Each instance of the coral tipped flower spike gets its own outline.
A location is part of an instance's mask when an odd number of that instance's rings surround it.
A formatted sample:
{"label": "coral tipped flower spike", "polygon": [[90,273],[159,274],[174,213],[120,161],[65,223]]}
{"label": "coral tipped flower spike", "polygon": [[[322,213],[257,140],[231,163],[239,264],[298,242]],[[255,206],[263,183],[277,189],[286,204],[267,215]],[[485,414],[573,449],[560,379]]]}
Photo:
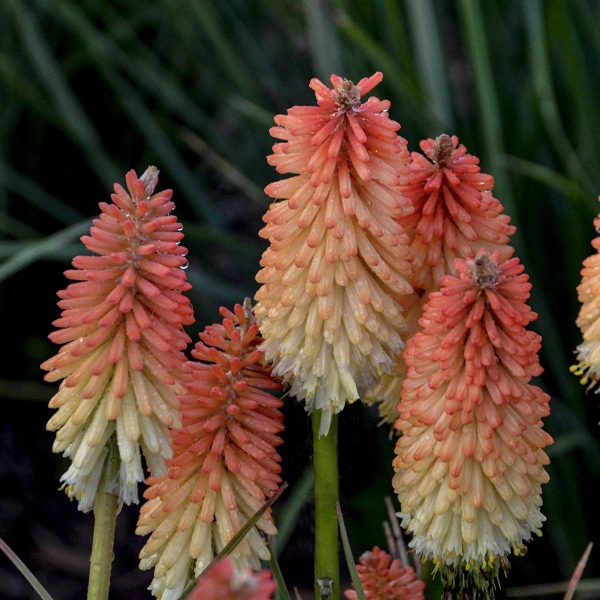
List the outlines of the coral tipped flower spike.
{"label": "coral tipped flower spike", "polygon": [[[394,559],[386,552],[375,546],[372,551],[364,552],[359,559],[357,571],[367,600],[423,600],[425,583],[417,578],[414,569],[409,566],[404,567],[399,559]],[[357,591],[349,590],[344,593],[347,600],[358,600]]]}
{"label": "coral tipped flower spike", "polygon": [[549,396],[528,381],[542,372],[537,356],[541,337],[525,328],[537,316],[526,304],[531,286],[517,257],[502,262],[499,250],[491,254],[482,250],[474,259],[455,261],[456,275],[442,277],[440,291],[431,294],[420,323],[424,329],[410,340],[404,353],[408,369],[399,407],[400,416],[396,424],[402,435],[397,442],[393,484],[400,498],[403,526],[414,536],[411,545],[420,557],[433,560],[441,572],[447,587],[460,598],[493,597],[493,586],[500,568],[506,566],[509,552],[520,553],[533,532],[537,533],[545,519],[541,512],[541,485],[549,480],[544,467],[549,461],[543,449],[553,441],[543,430],[541,419],[549,414]]}
{"label": "coral tipped flower spike", "polygon": [[[467,152],[456,136],[441,134],[435,139],[422,140],[420,145],[425,155],[415,152],[411,153],[410,182],[401,188],[413,205],[414,213],[399,219],[410,238],[410,254],[413,270],[410,282],[421,296],[412,296],[406,302],[405,314],[409,314],[408,325],[402,339],[408,341],[419,329],[415,314],[420,314],[430,292],[438,290],[441,277],[454,273],[454,259],[473,257],[481,247],[489,251],[499,250],[502,259],[510,258],[514,251],[507,243],[515,231],[500,202],[492,194],[494,177],[480,172],[479,159]],[[367,400],[379,402],[379,410],[384,420],[389,421],[397,417],[396,407],[403,374],[403,362],[400,358],[395,375],[384,375],[378,383],[367,395]]]}
{"label": "coral tipped flower spike", "polygon": [[439,281],[442,276],[453,272],[455,259],[473,257],[481,247],[491,251],[500,249],[503,259],[512,256],[512,249],[507,246],[510,237],[516,229],[509,224],[510,218],[503,214],[503,206],[492,194],[494,180],[492,176],[480,172],[479,159],[467,153],[467,149],[459,143],[457,137],[443,134],[434,139],[421,140],[420,146],[425,155],[415,152],[411,153],[410,183],[402,189],[413,203],[414,212],[400,221],[411,237],[410,254],[413,265],[413,275],[411,282],[415,287],[429,291],[439,288]]}
{"label": "coral tipped flower spike", "polygon": [[276,588],[275,583],[270,572],[265,570],[258,573],[254,573],[248,569],[241,572],[235,570],[231,560],[226,557],[216,563],[202,576],[198,580],[196,587],[189,597],[189,600],[271,600]]}
{"label": "coral tipped flower spike", "polygon": [[171,456],[168,428],[180,426],[179,402],[175,394],[185,359],[183,352],[190,340],[182,327],[194,322],[191,304],[182,293],[190,288],[184,272],[186,249],[179,245],[183,235],[176,217],[171,214],[174,207],[169,190],[153,193],[158,179],[158,169],[150,166],[139,179],[133,170],[126,174],[127,191],[117,183],[110,203],[100,203],[101,214],[82,241],[88,250],[96,254],[74,257],[73,268],[64,274],[75,282],[59,293],[62,315],[53,324],[59,329],[49,336],[52,341],[62,346],[58,353],[43,364],[48,382],[62,380],[58,393],[50,400],[50,407],[59,409],[48,422],[47,429],[57,432],[53,450],[71,458],[71,466],[62,477],[67,493],[79,501],[79,509],[86,512],[92,509],[111,437],[115,436],[120,462],[118,481],[107,483],[123,503],[137,502],[137,483],[143,480],[141,452],[153,474],[165,471],[164,461]]}
{"label": "coral tipped flower spike", "polygon": [[[168,475],[148,480],[149,487],[144,494],[147,501],[142,507],[136,532],[140,535],[152,534],[140,554],[142,569],[154,568],[154,578],[150,587],[153,594],[163,600],[177,600],[184,589],[191,569],[198,575],[208,566],[214,557],[277,489],[280,483],[280,457],[275,448],[281,444],[282,419],[281,401],[268,392],[282,387],[262,365],[263,353],[257,348],[261,341],[248,301],[244,306],[236,305],[233,313],[222,308],[223,322],[207,327],[192,353],[196,360],[189,363],[190,378],[185,383],[186,391],[181,395],[183,428],[172,433],[174,457],[170,462]],[[273,536],[276,531],[269,511],[263,515],[230,555],[238,572],[250,567],[260,569],[260,560],[269,560],[270,555],[260,531]]]}
{"label": "coral tipped flower spike", "polygon": [[413,291],[406,279],[410,269],[406,236],[396,219],[412,210],[398,188],[408,177],[406,141],[397,135],[400,125],[388,118],[389,101],[363,97],[383,79],[380,72],[355,84],[336,75],[331,75],[332,90],[315,78],[310,82],[319,106],[296,106],[276,118],[270,135],[284,141],[274,145],[269,161],[282,174],[293,173],[292,177],[267,185],[265,193],[281,200],[272,204],[264,218],[266,225],[259,234],[271,243],[263,255],[257,279],[263,286],[257,291],[255,312],[265,342],[262,347],[275,375],[291,383],[291,393],[306,402],[307,410],[322,409],[321,434],[327,433],[332,415],[354,400],[373,382],[378,373],[391,371],[403,343],[399,334],[405,324],[397,298]]}
{"label": "coral tipped flower spike", "polygon": [[[578,364],[570,368],[580,379],[581,384],[586,386],[590,389],[597,385],[600,380],[600,314],[598,310],[598,300],[600,293],[600,235],[591,242],[596,252],[584,260],[581,272],[582,279],[577,289],[579,301],[582,305],[577,320],[577,324],[583,334],[583,340],[576,350]],[[593,222],[597,232],[600,232],[600,214]]]}

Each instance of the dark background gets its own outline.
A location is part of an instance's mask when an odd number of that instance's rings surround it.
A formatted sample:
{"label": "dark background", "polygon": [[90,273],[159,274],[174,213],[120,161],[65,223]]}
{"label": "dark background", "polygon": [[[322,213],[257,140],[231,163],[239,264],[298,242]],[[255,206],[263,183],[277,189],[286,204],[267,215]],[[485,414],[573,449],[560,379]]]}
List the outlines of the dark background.
{"label": "dark background", "polygon": [[[335,72],[355,80],[381,69],[386,79],[373,93],[392,100],[391,117],[400,123],[413,151],[421,138],[454,132],[482,162],[482,170],[496,177],[496,193],[520,231],[514,243],[533,281],[532,305],[541,315],[534,327],[545,337],[541,359],[546,371],[538,383],[554,398],[547,428],[555,438],[549,482],[544,491],[545,535],[533,543],[526,558],[516,559],[505,589],[520,597],[529,597],[515,587],[568,580],[588,541],[598,538],[600,451],[598,440],[599,396],[586,395],[568,368],[580,336],[574,322],[579,307],[576,295],[581,260],[589,254],[600,186],[600,3],[588,0],[405,0],[219,0],[157,0],[153,2],[78,0],[3,0],[0,4],[0,392],[0,534],[36,574],[56,600],[84,598],[93,517],[79,513],[57,486],[66,461],[51,453],[53,434],[46,432],[47,402],[56,386],[43,384],[39,364],[56,351],[46,337],[58,312],[55,293],[66,285],[62,272],[82,247],[78,240],[113,185],[131,167],[140,174],[149,163],[161,168],[160,187],[173,187],[190,257],[189,275],[197,320],[192,332],[217,319],[219,304],[231,305],[256,291],[254,276],[264,244],[256,235],[268,202],[261,189],[278,176],[264,161],[273,142],[267,133],[273,116],[292,105],[315,102],[307,81]],[[355,556],[384,541],[381,522],[385,517],[383,496],[390,493],[392,443],[372,412],[356,403],[342,414],[340,450],[342,496]],[[302,407],[287,403],[283,474],[292,486],[277,508],[284,530],[299,521],[281,555],[281,566],[290,586],[311,586],[311,506],[298,481],[311,459],[309,427]],[[146,599],[150,573],[137,571],[137,553],[144,541],[133,534],[137,507],[128,507],[119,519],[112,599]],[[8,559],[0,555],[0,598],[19,599],[35,597]],[[600,577],[600,562],[593,551],[584,578]],[[600,586],[591,581],[588,598],[600,598]]]}

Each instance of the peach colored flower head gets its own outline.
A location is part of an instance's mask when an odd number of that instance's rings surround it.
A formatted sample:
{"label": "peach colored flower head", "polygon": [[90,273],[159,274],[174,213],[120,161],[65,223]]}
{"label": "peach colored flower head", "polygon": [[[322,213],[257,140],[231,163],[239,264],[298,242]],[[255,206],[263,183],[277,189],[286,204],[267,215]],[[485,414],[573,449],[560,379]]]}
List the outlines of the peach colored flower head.
{"label": "peach colored flower head", "polygon": [[456,276],[443,276],[440,291],[431,294],[420,323],[423,330],[411,339],[404,353],[408,369],[399,407],[400,416],[396,424],[402,435],[397,442],[393,484],[399,496],[403,526],[414,536],[411,545],[421,557],[433,560],[449,580],[459,574],[473,573],[475,584],[483,586],[497,575],[499,567],[512,549],[517,555],[545,519],[541,512],[541,485],[549,480],[544,467],[549,458],[542,449],[553,441],[543,430],[541,419],[549,414],[549,396],[528,381],[542,372],[537,356],[540,346],[540,336],[524,327],[538,316],[526,305],[531,286],[517,258],[501,261],[499,249],[492,254],[482,250],[475,258],[455,261]]}
{"label": "peach colored flower head", "polygon": [[502,258],[509,258],[513,251],[507,245],[516,228],[509,224],[510,218],[503,214],[503,206],[492,195],[494,177],[480,172],[479,159],[469,154],[463,145],[458,145],[458,137],[443,134],[434,139],[423,140],[420,144],[425,156],[417,152],[411,153],[410,184],[402,189],[414,206],[414,213],[399,220],[411,237],[410,255],[413,266],[412,284],[427,291],[438,289],[440,279],[443,275],[453,273],[454,258],[465,258],[474,256],[480,247],[492,251],[500,249]]}
{"label": "peach colored flower head", "polygon": [[81,238],[86,248],[97,255],[74,257],[73,268],[64,274],[75,282],[59,293],[62,316],[53,323],[59,329],[48,337],[61,346],[58,354],[43,363],[46,381],[62,380],[59,390],[48,405],[58,409],[46,427],[57,432],[53,450],[71,458],[72,464],[62,478],[69,496],[78,498],[80,510],[86,512],[92,508],[111,436],[116,438],[120,461],[120,478],[110,486],[124,503],[137,502],[137,483],[143,480],[141,452],[153,473],[164,471],[164,460],[171,456],[168,428],[180,426],[179,403],[176,396],[177,383],[185,358],[182,352],[190,340],[182,327],[194,322],[192,307],[182,292],[190,288],[183,270],[187,263],[185,248],[178,246],[183,234],[175,216],[170,214],[174,207],[170,189],[153,194],[158,178],[158,169],[150,166],[139,179],[133,170],[126,174],[127,191],[116,183],[111,203],[100,203],[101,215],[95,219],[88,235]]}
{"label": "peach colored flower head", "polygon": [[[257,348],[261,341],[248,301],[244,306],[236,305],[233,313],[222,308],[223,322],[206,328],[192,353],[196,361],[189,361],[190,379],[185,381],[186,391],[180,396],[183,425],[181,430],[172,432],[174,454],[166,476],[149,478],[136,533],[140,535],[152,534],[140,554],[140,569],[154,568],[154,578],[150,587],[153,594],[165,600],[178,599],[186,583],[192,566],[197,577],[215,556],[279,487],[280,457],[275,448],[282,443],[279,434],[282,430],[281,400],[267,392],[281,387],[262,365],[263,354]],[[236,569],[260,568],[260,560],[269,560],[269,552],[259,530],[271,536],[277,533],[268,510],[231,554]]]}
{"label": "peach colored flower head", "polygon": [[259,234],[271,243],[263,255],[257,279],[263,286],[257,291],[255,312],[265,342],[262,348],[276,375],[291,383],[291,393],[306,402],[307,410],[322,409],[321,433],[327,433],[331,416],[359,397],[375,379],[378,372],[390,372],[403,344],[400,335],[404,322],[397,298],[412,291],[406,280],[410,267],[407,257],[407,238],[396,219],[411,210],[398,188],[408,178],[406,141],[396,135],[400,125],[388,118],[389,102],[372,97],[363,103],[362,97],[383,79],[380,72],[355,84],[332,74],[332,90],[315,78],[309,84],[316,94],[318,106],[300,106],[289,109],[287,115],[278,115],[270,134],[284,142],[275,144],[269,162],[279,173],[296,175],[266,186],[267,195],[283,200],[272,204],[264,218],[267,224]]}
{"label": "peach colored flower head", "polygon": [[[577,289],[579,301],[582,305],[576,322],[582,333],[583,340],[576,350],[578,364],[570,368],[580,379],[581,384],[586,385],[589,389],[597,385],[600,378],[600,313],[597,306],[600,293],[600,235],[591,242],[596,252],[584,260],[581,272],[581,282]],[[593,222],[597,232],[600,232],[600,214]]]}
{"label": "peach colored flower head", "polygon": [[[411,239],[410,250],[413,272],[410,282],[417,289],[422,291],[420,298],[416,296],[410,300],[412,317],[408,316],[408,326],[402,337],[406,342],[419,331],[418,320],[413,317],[426,304],[429,292],[438,290],[441,276],[454,273],[454,259],[473,257],[481,247],[491,251],[500,250],[502,259],[510,258],[514,250],[507,245],[516,228],[509,224],[509,217],[504,214],[502,204],[492,196],[493,177],[480,172],[478,158],[466,153],[466,148],[458,143],[458,137],[443,134],[434,139],[422,140],[420,145],[425,155],[415,152],[411,153],[410,183],[401,189],[414,205],[413,213],[399,219]],[[403,378],[403,362],[400,358],[395,373],[384,377],[366,396],[377,403],[384,420],[389,421],[397,415],[396,407]]]}
{"label": "peach colored flower head", "polygon": [[232,561],[227,557],[217,562],[203,575],[199,578],[195,588],[189,597],[189,600],[270,600],[275,590],[276,586],[269,571],[265,570],[255,573],[248,569],[241,572],[235,570]]}
{"label": "peach colored flower head", "polygon": [[[357,567],[358,574],[367,600],[423,600],[425,583],[417,578],[414,570],[411,566],[404,567],[399,559],[394,559],[386,552],[375,546],[372,551],[365,552],[360,558]],[[357,600],[357,593],[353,590],[349,590],[344,593],[346,600]]]}

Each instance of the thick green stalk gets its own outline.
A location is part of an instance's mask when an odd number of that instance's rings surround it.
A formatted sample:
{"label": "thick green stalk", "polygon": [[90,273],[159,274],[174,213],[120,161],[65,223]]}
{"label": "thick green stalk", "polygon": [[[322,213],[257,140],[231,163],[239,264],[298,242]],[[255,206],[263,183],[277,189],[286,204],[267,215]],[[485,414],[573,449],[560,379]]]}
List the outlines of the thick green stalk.
{"label": "thick green stalk", "polygon": [[427,561],[422,565],[421,578],[426,584],[425,593],[425,600],[439,600],[442,596],[442,586],[440,576],[434,577],[434,566],[431,561]]}
{"label": "thick green stalk", "polygon": [[115,494],[104,491],[107,483],[111,481],[118,475],[119,457],[116,444],[111,440],[94,506],[94,526],[88,585],[87,600],[107,600],[109,593],[115,529],[118,506],[118,498]]}
{"label": "thick green stalk", "polygon": [[[333,416],[328,436],[319,436],[319,428],[321,416],[321,411],[313,411],[313,454],[314,476],[315,516],[315,599],[325,598],[329,600],[338,600],[340,591],[339,566],[338,525],[336,510],[336,505],[339,495],[339,484],[337,454],[337,415]],[[330,581],[332,585],[332,592],[327,596]]]}

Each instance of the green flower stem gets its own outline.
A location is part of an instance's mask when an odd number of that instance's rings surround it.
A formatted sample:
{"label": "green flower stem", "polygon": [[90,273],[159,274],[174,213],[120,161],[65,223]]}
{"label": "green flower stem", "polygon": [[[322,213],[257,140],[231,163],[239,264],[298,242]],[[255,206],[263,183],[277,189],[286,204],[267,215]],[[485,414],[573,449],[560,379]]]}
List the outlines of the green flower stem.
{"label": "green flower stem", "polygon": [[109,592],[116,520],[118,508],[118,499],[117,495],[105,491],[106,484],[118,476],[119,457],[114,438],[109,444],[108,452],[94,505],[94,526],[88,585],[87,600],[107,600]]}
{"label": "green flower stem", "polygon": [[[315,599],[339,600],[340,591],[338,533],[338,524],[336,512],[336,503],[339,497],[339,484],[337,454],[337,415],[333,416],[328,436],[319,436],[319,428],[321,416],[321,411],[313,411],[313,454],[314,476],[315,516]],[[327,595],[328,581],[333,584],[331,594]]]}
{"label": "green flower stem", "polygon": [[425,594],[425,600],[440,600],[443,591],[442,588],[441,580],[440,576],[434,577],[434,566],[432,561],[427,561],[423,563],[421,573],[421,579],[426,583]]}

